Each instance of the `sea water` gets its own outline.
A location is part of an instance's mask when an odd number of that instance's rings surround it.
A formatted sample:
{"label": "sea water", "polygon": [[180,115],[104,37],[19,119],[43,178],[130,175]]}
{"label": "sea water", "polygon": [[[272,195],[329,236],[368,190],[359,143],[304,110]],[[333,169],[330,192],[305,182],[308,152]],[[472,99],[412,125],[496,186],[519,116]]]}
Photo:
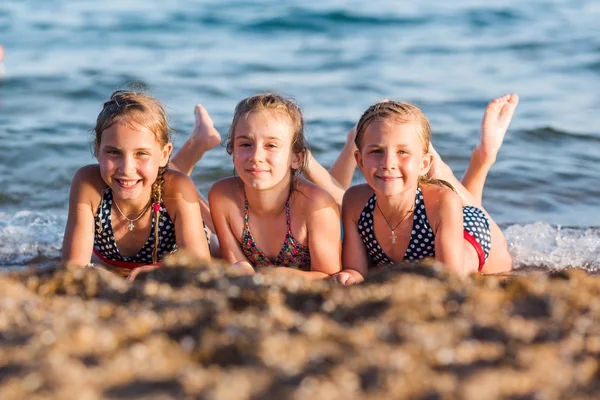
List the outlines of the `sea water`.
{"label": "sea water", "polygon": [[[505,93],[519,93],[521,101],[497,161],[488,178],[484,193],[484,206],[503,228],[517,265],[541,266],[552,270],[578,266],[594,271],[600,267],[600,31],[600,3],[593,0],[542,0],[491,2],[479,0],[368,1],[324,0],[317,2],[263,0],[248,2],[231,0],[187,1],[108,0],[101,2],[79,2],[64,0],[3,0],[0,6],[0,43],[5,47],[4,73],[0,81],[0,267],[44,266],[59,260],[71,178],[78,167],[94,162],[90,148],[90,133],[102,103],[113,91],[137,82],[165,104],[175,130],[175,148],[181,145],[193,127],[193,107],[198,102],[206,106],[221,134],[226,135],[236,101],[257,91],[275,90],[296,98],[304,110],[307,137],[315,155],[326,167],[333,163],[345,141],[347,131],[370,104],[383,98],[410,100],[422,108],[431,120],[434,145],[460,178],[478,139],[480,120],[488,100]],[[215,180],[232,174],[232,162],[221,146],[206,154],[191,175],[199,190],[205,193]],[[355,183],[365,182],[357,172]]]}

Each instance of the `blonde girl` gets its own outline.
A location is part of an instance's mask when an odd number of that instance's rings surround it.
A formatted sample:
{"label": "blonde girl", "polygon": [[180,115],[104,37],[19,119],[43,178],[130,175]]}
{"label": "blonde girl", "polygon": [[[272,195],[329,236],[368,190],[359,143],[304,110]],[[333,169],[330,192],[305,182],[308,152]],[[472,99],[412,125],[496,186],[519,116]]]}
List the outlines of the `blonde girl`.
{"label": "blonde girl", "polygon": [[252,274],[259,267],[273,266],[280,271],[316,279],[327,277],[341,270],[340,215],[338,205],[328,193],[300,176],[307,160],[307,146],[303,131],[304,125],[300,107],[294,102],[274,93],[261,93],[242,100],[236,107],[227,142],[227,150],[232,156],[236,176],[221,180],[214,184],[209,193],[210,210],[220,245],[220,257]]}
{"label": "blonde girl", "polygon": [[511,259],[502,232],[481,206],[481,194],[487,173],[492,165],[518,101],[517,95],[507,95],[490,101],[482,125],[482,139],[473,155],[470,168],[464,179],[464,185],[459,182],[430,145],[430,127],[427,119],[420,109],[409,103],[388,101],[371,106],[362,116],[357,126],[356,144],[358,149],[355,154],[358,167],[368,183],[350,188],[344,196],[342,211],[344,230],[343,261],[344,270],[335,277],[341,283],[350,284],[362,281],[370,268],[433,257],[459,274],[500,272],[511,269]]}
{"label": "blonde girl", "polygon": [[164,256],[178,249],[184,250],[200,258],[210,259],[207,240],[204,232],[198,197],[193,182],[185,174],[167,169],[172,147],[166,114],[158,101],[145,93],[133,91],[120,90],[113,93],[100,112],[94,130],[94,153],[99,163],[83,167],[76,172],[71,187],[68,218],[63,242],[62,259],[65,263],[86,266],[92,261],[107,267],[123,275],[135,276],[139,271],[152,269],[159,265]]}

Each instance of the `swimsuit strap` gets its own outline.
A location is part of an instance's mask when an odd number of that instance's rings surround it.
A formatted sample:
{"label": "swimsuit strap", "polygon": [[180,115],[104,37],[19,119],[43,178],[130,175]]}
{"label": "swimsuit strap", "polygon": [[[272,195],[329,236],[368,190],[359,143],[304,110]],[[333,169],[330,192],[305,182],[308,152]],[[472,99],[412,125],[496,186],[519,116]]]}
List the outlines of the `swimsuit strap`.
{"label": "swimsuit strap", "polygon": [[285,204],[286,220],[287,230],[287,234],[290,236],[292,236],[291,227],[291,221],[290,210],[289,197]]}
{"label": "swimsuit strap", "polygon": [[244,191],[244,201],[245,203],[244,208],[245,212],[244,217],[244,233],[248,232],[249,230],[249,204],[246,196]]}

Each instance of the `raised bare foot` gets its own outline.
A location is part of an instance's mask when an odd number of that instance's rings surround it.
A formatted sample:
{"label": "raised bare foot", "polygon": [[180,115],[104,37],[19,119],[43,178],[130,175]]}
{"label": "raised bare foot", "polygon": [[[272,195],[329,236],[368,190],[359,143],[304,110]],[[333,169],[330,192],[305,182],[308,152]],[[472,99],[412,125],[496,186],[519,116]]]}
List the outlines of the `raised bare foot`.
{"label": "raised bare foot", "polygon": [[221,143],[221,137],[218,131],[215,129],[213,121],[206,109],[201,104],[197,104],[194,111],[195,115],[195,122],[194,129],[190,137],[192,139],[196,142],[202,152],[208,151]]}
{"label": "raised bare foot", "polygon": [[507,94],[501,97],[497,98],[490,101],[485,111],[481,125],[481,134],[480,141],[474,150],[482,162],[489,163],[495,162],[498,153],[519,101],[518,95],[514,94]]}

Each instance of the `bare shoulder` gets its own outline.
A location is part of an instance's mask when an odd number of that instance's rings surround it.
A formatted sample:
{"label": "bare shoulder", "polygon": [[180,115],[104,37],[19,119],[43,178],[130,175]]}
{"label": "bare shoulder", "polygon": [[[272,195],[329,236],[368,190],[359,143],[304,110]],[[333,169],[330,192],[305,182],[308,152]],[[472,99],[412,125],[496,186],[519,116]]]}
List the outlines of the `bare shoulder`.
{"label": "bare shoulder", "polygon": [[432,184],[423,184],[421,188],[427,212],[428,218],[433,219],[440,219],[444,212],[462,210],[462,201],[459,195],[452,190],[446,187],[439,186]]}
{"label": "bare shoulder", "polygon": [[337,208],[337,204],[331,195],[325,190],[303,178],[298,178],[295,184],[295,189],[292,193],[292,202],[310,211],[327,207],[333,207]]}
{"label": "bare shoulder", "polygon": [[209,191],[208,196],[211,208],[226,208],[224,209],[238,208],[240,204],[243,204],[244,192],[244,187],[243,183],[239,177],[226,177],[214,183]]}
{"label": "bare shoulder", "polygon": [[73,180],[73,184],[83,185],[87,185],[97,189],[99,191],[103,190],[107,186],[102,177],[100,173],[100,168],[98,164],[91,164],[82,167],[77,170],[74,175]]}
{"label": "bare shoulder", "polygon": [[199,201],[196,189],[194,183],[189,176],[175,170],[168,169],[165,173],[164,178],[165,179],[163,193],[163,199],[167,200],[170,199],[175,199],[193,202]]}
{"label": "bare shoulder", "polygon": [[343,212],[349,212],[354,215],[360,213],[364,207],[368,200],[374,193],[372,188],[367,184],[359,184],[351,187],[345,192],[342,205]]}
{"label": "bare shoulder", "polygon": [[221,179],[215,182],[212,186],[209,192],[214,194],[221,195],[228,193],[230,194],[232,193],[239,194],[243,195],[243,191],[244,185],[240,178],[234,176]]}
{"label": "bare shoulder", "polygon": [[74,202],[81,204],[89,204],[92,209],[95,209],[100,204],[102,193],[107,186],[100,173],[100,169],[98,164],[92,164],[79,168],[74,175],[71,186],[70,199],[71,205]]}

